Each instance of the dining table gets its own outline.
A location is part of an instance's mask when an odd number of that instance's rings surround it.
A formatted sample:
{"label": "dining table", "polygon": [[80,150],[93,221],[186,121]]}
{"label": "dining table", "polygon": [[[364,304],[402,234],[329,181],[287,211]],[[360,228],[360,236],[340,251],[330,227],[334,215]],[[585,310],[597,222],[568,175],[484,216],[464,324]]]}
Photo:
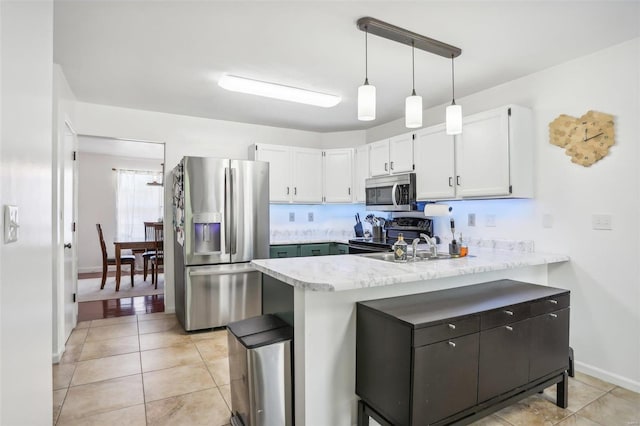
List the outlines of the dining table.
{"label": "dining table", "polygon": [[[119,291],[121,276],[121,252],[125,249],[129,249],[133,252],[140,251],[154,250],[156,247],[156,240],[136,240],[116,239],[114,242],[115,257],[116,265],[116,291]],[[162,222],[158,222],[158,226],[162,226]]]}

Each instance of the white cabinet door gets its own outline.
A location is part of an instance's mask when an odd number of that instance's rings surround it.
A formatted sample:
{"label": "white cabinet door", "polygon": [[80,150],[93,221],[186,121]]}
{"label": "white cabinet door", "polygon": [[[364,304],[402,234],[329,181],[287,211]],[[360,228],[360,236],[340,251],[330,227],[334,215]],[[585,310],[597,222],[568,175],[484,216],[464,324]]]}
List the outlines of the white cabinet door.
{"label": "white cabinet door", "polygon": [[389,174],[389,140],[388,139],[369,144],[370,148],[369,155],[369,166],[371,176],[381,176]]}
{"label": "white cabinet door", "polygon": [[353,149],[333,149],[324,151],[324,202],[347,203],[352,202],[353,154]]}
{"label": "white cabinet door", "polygon": [[389,169],[392,174],[412,172],[414,167],[413,154],[413,133],[406,134],[394,137],[389,140],[389,160],[390,158]]}
{"label": "white cabinet door", "polygon": [[455,142],[454,137],[446,134],[445,124],[424,128],[417,132],[414,144],[414,154],[417,194],[417,200],[450,199],[455,198]]}
{"label": "white cabinet door", "polygon": [[255,160],[264,161],[269,162],[269,180],[270,202],[289,202],[293,193],[293,189],[291,183],[291,148],[286,146],[258,144],[256,146]]}
{"label": "white cabinet door", "polygon": [[297,148],[292,148],[292,164],[294,172],[293,175],[293,202],[302,203],[322,203],[322,184],[323,180],[322,171],[322,151],[317,149]]}
{"label": "white cabinet door", "polygon": [[458,179],[458,196],[465,197],[506,196],[510,194],[509,123],[508,108],[500,108],[463,118],[463,133],[457,136],[456,155],[456,168]]}
{"label": "white cabinet door", "polygon": [[354,164],[355,168],[354,173],[354,202],[363,203],[366,201],[365,192],[365,180],[370,177],[369,168],[369,145],[364,145],[356,148],[355,151],[355,159]]}

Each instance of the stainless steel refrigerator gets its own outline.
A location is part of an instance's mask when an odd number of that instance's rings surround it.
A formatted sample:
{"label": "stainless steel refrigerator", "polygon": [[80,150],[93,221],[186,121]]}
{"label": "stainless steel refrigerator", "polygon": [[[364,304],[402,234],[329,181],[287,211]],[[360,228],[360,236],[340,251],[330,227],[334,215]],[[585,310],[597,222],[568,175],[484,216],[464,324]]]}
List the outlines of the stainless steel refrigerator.
{"label": "stainless steel refrigerator", "polygon": [[175,242],[174,259],[176,315],[186,331],[224,326],[231,322],[261,314],[262,274],[250,266],[251,259],[269,258],[269,164],[265,162],[198,157],[184,157],[173,171],[173,197]]}

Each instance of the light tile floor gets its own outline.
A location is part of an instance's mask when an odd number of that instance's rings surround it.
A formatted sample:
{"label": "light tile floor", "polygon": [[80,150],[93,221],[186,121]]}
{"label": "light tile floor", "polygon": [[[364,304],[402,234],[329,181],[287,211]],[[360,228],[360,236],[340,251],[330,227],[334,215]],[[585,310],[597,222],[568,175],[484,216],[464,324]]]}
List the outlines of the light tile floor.
{"label": "light tile floor", "polygon": [[[89,321],[79,324],[69,339],[66,351],[60,363],[53,366],[53,424],[62,426],[71,425],[114,425],[122,426],[153,425],[191,426],[196,425],[220,426],[228,424],[230,413],[230,397],[226,330],[192,334],[184,333],[174,314],[155,313],[146,315],[129,316]],[[567,409],[561,409],[555,405],[555,386],[540,394],[529,397],[475,423],[476,426],[533,426],[537,425],[582,426],[640,426],[640,395],[578,372],[569,383],[569,405]]]}

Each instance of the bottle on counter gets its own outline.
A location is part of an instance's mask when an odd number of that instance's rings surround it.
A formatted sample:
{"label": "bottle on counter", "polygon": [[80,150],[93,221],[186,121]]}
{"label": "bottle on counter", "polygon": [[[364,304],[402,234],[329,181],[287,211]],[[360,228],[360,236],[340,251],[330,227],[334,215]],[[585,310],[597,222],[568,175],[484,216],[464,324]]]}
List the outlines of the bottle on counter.
{"label": "bottle on counter", "polygon": [[460,248],[460,256],[462,257],[467,256],[468,252],[468,248],[467,244],[463,241],[462,236],[462,234],[460,234],[459,242]]}
{"label": "bottle on counter", "polygon": [[399,232],[397,240],[393,245],[394,259],[395,262],[407,262],[407,250],[408,246],[404,239],[403,234]]}

